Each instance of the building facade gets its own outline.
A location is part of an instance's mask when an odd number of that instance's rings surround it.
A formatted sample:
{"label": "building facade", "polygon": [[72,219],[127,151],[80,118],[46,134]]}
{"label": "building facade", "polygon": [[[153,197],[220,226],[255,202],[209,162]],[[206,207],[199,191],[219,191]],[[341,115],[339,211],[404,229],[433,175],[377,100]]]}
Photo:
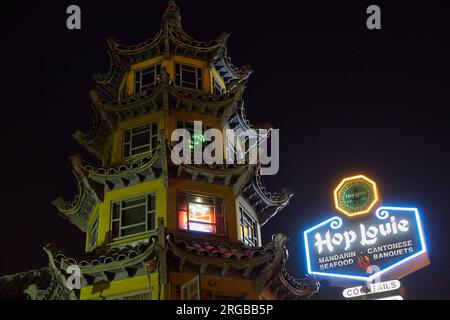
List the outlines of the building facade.
{"label": "building facade", "polygon": [[[246,163],[237,165],[176,164],[170,155],[175,144],[170,137],[175,129],[183,128],[193,133],[195,121],[201,121],[205,130],[212,127],[221,131],[247,132],[253,128],[245,116],[243,97],[246,83],[252,72],[251,67],[235,68],[227,53],[227,33],[209,42],[197,42],[183,31],[179,8],[170,0],[159,31],[152,39],[135,46],[124,46],[108,38],[110,65],[108,75],[95,75],[96,87],[91,93],[95,124],[88,133],[77,132],[74,136],[98,161],[98,165],[86,163],[80,155],[71,156],[71,160],[79,192],[71,202],[60,198],[53,202],[60,214],[86,234],[85,253],[71,256],[54,245],[44,247],[49,259],[49,266],[43,269],[0,278],[0,299],[77,299],[88,300],[111,299],[129,300],[264,299],[307,299],[318,290],[317,282],[308,277],[298,280],[288,274],[285,265],[288,257],[285,245],[288,239],[281,234],[275,235],[270,243],[264,245],[261,240],[261,227],[288,205],[293,194],[287,189],[280,193],[269,193],[262,184],[259,164]],[[80,288],[67,287],[73,268],[80,270]]]}

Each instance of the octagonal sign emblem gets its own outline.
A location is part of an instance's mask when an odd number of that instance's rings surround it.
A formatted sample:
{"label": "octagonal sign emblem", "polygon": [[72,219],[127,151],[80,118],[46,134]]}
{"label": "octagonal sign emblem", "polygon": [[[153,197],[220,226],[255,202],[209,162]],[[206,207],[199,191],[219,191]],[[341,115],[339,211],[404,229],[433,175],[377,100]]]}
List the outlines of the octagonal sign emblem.
{"label": "octagonal sign emblem", "polygon": [[378,201],[378,197],[377,188],[375,182],[362,175],[356,176],[344,179],[334,191],[335,208],[349,217],[357,216],[369,213]]}

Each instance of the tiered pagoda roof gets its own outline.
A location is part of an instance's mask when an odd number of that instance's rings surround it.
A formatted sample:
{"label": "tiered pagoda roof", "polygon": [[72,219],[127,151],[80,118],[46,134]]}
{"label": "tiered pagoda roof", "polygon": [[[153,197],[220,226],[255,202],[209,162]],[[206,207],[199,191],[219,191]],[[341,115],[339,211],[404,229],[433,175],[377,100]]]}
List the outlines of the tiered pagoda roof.
{"label": "tiered pagoda roof", "polygon": [[82,272],[81,288],[106,282],[120,280],[149,274],[156,270],[155,266],[163,260],[167,267],[166,272],[180,272],[187,271],[204,275],[213,275],[238,279],[251,280],[257,293],[261,293],[264,289],[268,289],[279,299],[307,299],[318,290],[317,283],[313,278],[295,279],[286,272],[285,265],[288,257],[285,245],[288,240],[284,235],[279,234],[273,237],[272,242],[260,248],[248,247],[239,242],[229,242],[207,241],[199,239],[174,236],[160,227],[158,234],[147,240],[111,248],[97,249],[89,253],[78,255],[73,255],[60,251],[51,244],[44,248],[49,257],[49,267],[41,270],[0,278],[0,299],[55,299],[66,298],[77,299],[80,290],[69,290],[66,286],[62,288],[54,283],[60,279],[66,279],[67,275],[65,271],[69,266],[78,266]]}
{"label": "tiered pagoda roof", "polygon": [[227,86],[227,91],[233,91],[237,84],[240,84],[246,81],[253,70],[248,66],[241,68],[236,67],[232,64],[227,52],[227,41],[229,37],[229,33],[224,33],[217,38],[207,42],[198,41],[189,36],[183,29],[181,22],[181,16],[180,11],[173,0],[170,0],[167,8],[163,16],[161,27],[155,36],[137,45],[128,46],[119,43],[110,37],[107,41],[111,63],[109,73],[105,76],[97,75],[95,78],[101,90],[108,95],[117,98],[118,89],[125,73],[129,70],[130,65],[164,55],[168,58],[173,54],[180,55],[206,60],[210,65],[215,67],[224,80]]}
{"label": "tiered pagoda roof", "polygon": [[[75,138],[100,160],[104,160],[112,141],[113,134],[119,122],[155,112],[172,110],[212,116],[221,119],[223,127],[232,129],[237,133],[255,129],[245,117],[243,98],[246,82],[252,72],[250,67],[237,68],[232,64],[227,51],[227,40],[229,35],[225,33],[210,42],[199,42],[187,35],[182,28],[179,8],[170,0],[159,31],[154,37],[136,46],[127,46],[120,44],[111,38],[107,40],[111,64],[108,74],[95,76],[97,87],[90,92],[94,111],[93,128],[87,133],[76,132]],[[272,242],[260,248],[248,247],[239,242],[218,239],[214,241],[167,231],[162,223],[158,223],[158,231],[151,238],[124,245],[99,247],[88,253],[73,255],[66,253],[50,244],[44,248],[49,258],[49,266],[43,269],[0,278],[0,299],[79,299],[79,290],[70,291],[65,284],[66,268],[71,265],[77,265],[82,273],[82,287],[144,275],[154,272],[157,265],[165,267],[159,271],[166,279],[169,272],[191,271],[195,273],[251,280],[258,294],[267,289],[277,299],[307,299],[318,290],[317,282],[313,279],[295,279],[286,272],[287,250],[285,246],[288,239],[280,234],[273,237]],[[79,192],[71,202],[58,197],[53,203],[61,214],[84,232],[89,218],[96,205],[103,203],[105,193],[157,179],[164,179],[167,185],[169,178],[189,180],[230,187],[235,196],[243,196],[253,208],[261,225],[265,224],[289,203],[294,193],[286,189],[279,193],[269,193],[261,182],[260,165],[200,165],[174,164],[170,156],[170,146],[161,130],[158,149],[151,154],[114,167],[105,162],[100,166],[86,163],[79,154],[70,157]],[[180,55],[204,60],[220,74],[226,85],[226,92],[216,95],[184,89],[173,85],[165,68],[153,87],[141,93],[123,97],[119,96],[119,88],[131,65],[162,55],[167,56]]]}

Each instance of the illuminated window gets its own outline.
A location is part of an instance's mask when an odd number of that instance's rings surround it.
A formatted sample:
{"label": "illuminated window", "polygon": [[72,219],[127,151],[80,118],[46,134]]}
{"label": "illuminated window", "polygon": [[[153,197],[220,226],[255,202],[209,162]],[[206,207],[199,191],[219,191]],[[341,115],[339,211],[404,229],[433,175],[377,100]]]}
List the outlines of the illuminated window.
{"label": "illuminated window", "polygon": [[98,214],[97,214],[94,221],[91,226],[89,232],[89,250],[93,250],[95,247],[97,241],[98,233]]}
{"label": "illuminated window", "polygon": [[124,157],[129,158],[138,155],[150,152],[151,154],[155,151],[158,146],[158,122],[153,122],[139,127],[125,130],[124,137]]}
{"label": "illuminated window", "polygon": [[258,235],[257,222],[252,218],[250,214],[245,211],[242,207],[239,208],[240,212],[240,223],[242,238],[242,240],[246,246],[257,246],[258,244]]}
{"label": "illuminated window", "polygon": [[203,90],[203,69],[181,64],[175,64],[175,85],[183,87],[198,90]]}
{"label": "illuminated window", "polygon": [[125,200],[113,203],[111,216],[112,225],[111,232],[112,236],[112,240],[114,240],[130,236],[142,234],[156,229],[156,195],[153,193],[148,195]]}
{"label": "illuminated window", "polygon": [[183,193],[177,195],[177,201],[178,223],[180,230],[193,231],[197,232],[223,235],[225,233],[223,211],[223,200],[215,198]]}
{"label": "illuminated window", "polygon": [[135,83],[134,92],[136,93],[140,93],[152,88],[155,84],[158,76],[161,75],[161,64],[158,64],[138,70],[135,71]]}

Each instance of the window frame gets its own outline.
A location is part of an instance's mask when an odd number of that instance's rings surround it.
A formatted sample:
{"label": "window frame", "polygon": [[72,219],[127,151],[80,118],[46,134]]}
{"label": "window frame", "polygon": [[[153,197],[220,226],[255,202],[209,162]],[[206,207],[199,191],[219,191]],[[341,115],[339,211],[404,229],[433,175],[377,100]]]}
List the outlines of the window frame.
{"label": "window frame", "polygon": [[[197,67],[199,66],[184,63],[174,62],[174,82],[176,86],[191,90],[204,91],[205,79],[205,71],[203,67]],[[194,85],[194,83],[188,82],[183,80],[183,71],[189,72],[193,73],[195,77],[195,88],[188,86],[184,85],[185,82],[189,84]],[[183,67],[192,68],[196,71],[182,69]],[[201,76],[199,76],[199,71],[201,71]],[[179,66],[179,71],[178,69]]]}
{"label": "window frame", "polygon": [[[255,219],[249,211],[241,204],[239,204],[239,213],[240,217],[239,221],[239,225],[241,233],[241,240],[244,244],[244,245],[252,247],[258,247],[259,243],[259,225],[257,219]],[[245,237],[245,233],[243,229],[249,226],[244,224],[247,223],[250,222],[250,226],[253,231],[253,241],[247,237]]]}
{"label": "window frame", "polygon": [[[134,237],[156,232],[157,226],[157,192],[153,191],[131,197],[124,198],[116,200],[111,202],[110,215],[110,241],[115,242]],[[122,202],[129,201],[135,201],[141,198],[145,198],[145,221],[137,223],[123,227],[122,224],[123,211]],[[128,235],[122,236],[122,230],[125,230],[141,226],[141,225],[145,225],[145,231],[140,232]],[[148,203],[149,205],[149,198],[154,196],[154,210],[149,210]],[[119,204],[119,217],[114,219],[114,210],[116,204]],[[149,229],[149,216],[153,214],[154,219],[153,223],[154,229]],[[118,236],[114,237],[114,225],[115,221],[119,223],[118,232]],[[131,205],[133,206],[126,207],[127,210],[131,209],[143,206],[144,205]]]}
{"label": "window frame", "polygon": [[[133,84],[133,93],[136,94],[140,94],[152,88],[157,83],[157,79],[159,75],[160,77],[162,73],[162,63],[158,63],[151,65],[147,66],[134,70],[133,71],[133,75],[134,79]],[[150,69],[153,69],[154,77],[154,79],[153,83],[143,85],[144,70],[145,71]],[[138,82],[137,76],[139,72],[139,80]],[[139,90],[137,90],[138,85],[139,86]]]}
{"label": "window frame", "polygon": [[[225,237],[227,235],[225,200],[226,199],[212,195],[206,195],[192,192],[184,191],[177,191],[176,196],[176,204],[177,230],[181,232],[186,232],[199,234],[204,235]],[[214,213],[215,223],[204,223],[196,221],[189,221],[189,203],[192,202],[197,203],[189,199],[196,197],[208,198],[213,200],[214,206]],[[190,229],[190,223],[194,223],[198,224],[214,226],[216,231],[214,232],[205,232],[193,230]],[[182,229],[180,226],[180,218],[179,216],[180,212],[186,212],[187,218],[187,229]],[[179,203],[179,198],[184,196],[184,201],[186,201],[186,210],[180,210]],[[217,229],[219,225],[218,220],[221,219],[222,223],[222,229],[220,233]],[[219,204],[221,205],[221,212],[220,216],[217,212],[217,210]]]}
{"label": "window frame", "polygon": [[[200,279],[199,275],[196,275],[195,277],[181,285],[180,288],[180,292],[181,300],[200,300],[201,292]],[[192,291],[190,290],[193,289]]]}
{"label": "window frame", "polygon": [[[148,154],[153,154],[159,145],[159,129],[160,125],[158,120],[147,123],[124,129],[123,131],[122,148],[122,155],[124,160],[128,160]],[[133,145],[133,137],[137,136],[146,132],[148,130],[149,137],[149,143],[147,144],[136,146]],[[148,146],[150,150],[133,154],[134,151],[147,147]],[[132,131],[143,128],[148,126],[148,129],[142,130],[142,132],[136,133]],[[156,146],[153,145],[154,138],[156,138]],[[154,126],[156,126],[156,133],[153,133]],[[127,133],[129,137],[129,141],[127,141]],[[128,145],[128,151],[126,150]]]}
{"label": "window frame", "polygon": [[134,297],[135,296],[139,296],[148,295],[149,299],[138,299],[142,301],[149,300],[154,300],[152,299],[153,293],[153,291],[150,287],[149,289],[141,291],[133,292],[128,293],[116,296],[109,297],[105,300],[129,300],[124,298]]}

